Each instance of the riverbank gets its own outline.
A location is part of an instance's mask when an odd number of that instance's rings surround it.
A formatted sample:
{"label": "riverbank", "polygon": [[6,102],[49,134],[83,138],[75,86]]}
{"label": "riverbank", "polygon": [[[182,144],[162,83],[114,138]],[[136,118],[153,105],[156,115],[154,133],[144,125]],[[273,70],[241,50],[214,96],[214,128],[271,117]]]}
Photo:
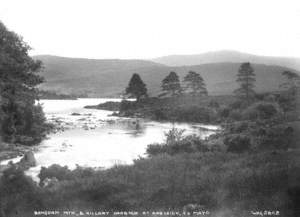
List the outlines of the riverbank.
{"label": "riverbank", "polygon": [[0,162],[6,160],[22,156],[25,153],[33,149],[31,148],[33,147],[26,146],[19,144],[10,144],[2,142],[0,142]]}
{"label": "riverbank", "polygon": [[222,121],[222,113],[226,107],[234,102],[234,96],[209,96],[205,97],[189,96],[178,96],[180,97],[168,98],[157,98],[155,97],[142,99],[138,102],[134,101],[130,101],[124,100],[120,102],[107,102],[103,104],[85,106],[85,108],[92,109],[111,110],[115,111],[114,115],[121,117],[136,117],[145,118],[157,121],[164,121],[193,123],[216,124],[220,124]]}

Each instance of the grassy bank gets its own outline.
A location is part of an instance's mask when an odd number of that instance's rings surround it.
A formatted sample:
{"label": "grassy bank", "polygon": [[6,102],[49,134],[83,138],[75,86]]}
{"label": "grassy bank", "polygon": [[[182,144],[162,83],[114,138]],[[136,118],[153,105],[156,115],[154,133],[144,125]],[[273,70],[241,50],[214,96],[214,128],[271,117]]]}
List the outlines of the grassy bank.
{"label": "grassy bank", "polygon": [[[7,170],[1,180],[0,196],[3,209],[9,217],[10,212],[19,211],[24,216],[31,216],[33,210],[65,210],[111,210],[115,211],[134,210],[174,210],[181,211],[186,204],[200,204],[204,210],[208,210],[213,213],[223,213],[227,215],[211,215],[215,216],[240,216],[242,212],[246,216],[251,216],[249,212],[259,210],[280,210],[282,216],[292,216],[293,197],[291,193],[299,182],[300,176],[300,168],[293,159],[297,159],[299,151],[289,151],[267,152],[252,155],[215,152],[171,155],[161,154],[149,158],[136,160],[132,166],[119,166],[103,171],[94,171],[90,169],[77,168],[73,171],[57,166],[53,166],[47,169],[43,169],[40,175],[41,181],[50,178],[57,177],[54,181],[46,187],[37,186],[19,170],[14,168]],[[294,184],[288,181],[294,179]]]}

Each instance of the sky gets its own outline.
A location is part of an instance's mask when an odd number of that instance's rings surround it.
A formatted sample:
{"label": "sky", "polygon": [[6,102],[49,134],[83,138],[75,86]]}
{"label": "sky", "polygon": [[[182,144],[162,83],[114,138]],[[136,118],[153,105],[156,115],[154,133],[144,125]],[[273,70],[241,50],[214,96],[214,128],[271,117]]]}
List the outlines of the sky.
{"label": "sky", "polygon": [[196,54],[219,50],[235,50],[259,55],[300,57],[300,0],[294,0],[0,0],[0,20],[11,30],[21,35],[26,42],[33,48],[30,55],[47,54],[71,57],[96,58],[129,58],[144,59],[175,54]]}

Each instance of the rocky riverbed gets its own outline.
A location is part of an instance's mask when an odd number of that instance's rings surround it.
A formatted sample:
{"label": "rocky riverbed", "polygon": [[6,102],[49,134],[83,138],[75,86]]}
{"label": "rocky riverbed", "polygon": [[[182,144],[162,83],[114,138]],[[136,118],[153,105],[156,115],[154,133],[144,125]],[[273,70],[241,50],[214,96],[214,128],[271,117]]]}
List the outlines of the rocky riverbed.
{"label": "rocky riverbed", "polygon": [[165,133],[174,127],[185,130],[185,134],[195,134],[203,138],[215,133],[219,128],[218,126],[212,126],[201,124],[175,123],[152,121],[140,118],[129,118],[112,116],[113,111],[108,111],[96,109],[84,109],[85,105],[98,104],[95,102],[105,102],[106,99],[81,99],[71,101],[66,100],[54,101],[52,100],[44,101],[44,108],[48,122],[54,125],[53,131],[48,136],[40,145],[23,150],[20,146],[11,151],[12,155],[7,155],[2,159],[9,159],[0,163],[3,165],[7,164],[10,159],[15,163],[20,161],[24,153],[28,151],[33,151],[36,162],[36,166],[30,168],[26,173],[36,177],[42,166],[47,167],[54,164],[76,168],[76,165],[85,166],[96,168],[108,168],[116,164],[129,164],[139,157],[144,155],[148,144],[164,142],[165,137]]}

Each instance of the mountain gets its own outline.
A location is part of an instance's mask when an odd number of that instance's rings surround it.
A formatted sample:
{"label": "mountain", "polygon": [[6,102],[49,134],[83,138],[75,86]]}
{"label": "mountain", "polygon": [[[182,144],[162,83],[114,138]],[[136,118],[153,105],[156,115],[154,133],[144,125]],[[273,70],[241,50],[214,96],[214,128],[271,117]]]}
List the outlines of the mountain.
{"label": "mountain", "polygon": [[282,66],[286,67],[300,71],[300,58],[276,57],[264,56],[260,56],[239,52],[237,51],[223,50],[221,51],[209,52],[201,54],[189,55],[175,55],[165,56],[153,59],[151,60],[157,63],[164,64],[170,66],[198,65],[203,64],[211,63],[230,62],[234,63],[241,62],[248,62],[261,64]]}
{"label": "mountain", "polygon": [[[54,91],[65,94],[79,94],[86,93],[91,97],[117,97],[123,92],[129,81],[133,73],[139,73],[141,77],[146,84],[150,95],[156,95],[160,93],[161,80],[171,71],[176,71],[181,78],[190,70],[198,72],[202,75],[207,85],[207,88],[210,94],[219,95],[232,93],[233,90],[237,88],[236,80],[236,76],[240,63],[225,62],[186,66],[167,66],[163,64],[150,61],[142,60],[96,59],[70,58],[46,55],[33,57],[42,61],[44,65],[44,69],[40,74],[45,77],[45,81],[40,87],[41,89]],[[260,64],[252,64],[254,68],[256,76],[256,91],[261,92],[277,90],[283,79],[281,73],[285,70],[290,70],[289,68],[280,66]]]}

